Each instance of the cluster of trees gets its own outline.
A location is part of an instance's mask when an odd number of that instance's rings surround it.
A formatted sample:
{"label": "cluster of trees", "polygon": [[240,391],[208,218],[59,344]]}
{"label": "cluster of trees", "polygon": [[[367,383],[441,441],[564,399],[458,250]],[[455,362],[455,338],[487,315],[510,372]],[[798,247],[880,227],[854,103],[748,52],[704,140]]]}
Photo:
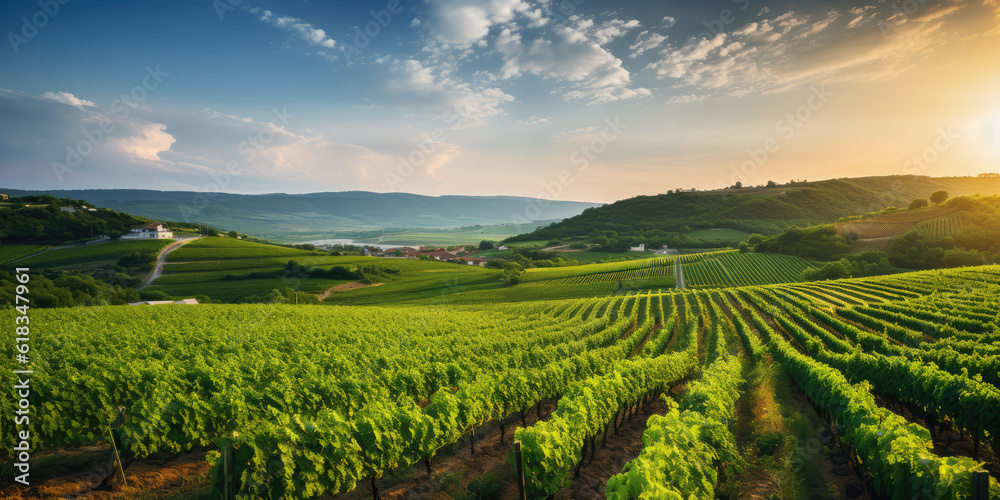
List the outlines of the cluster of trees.
{"label": "cluster of trees", "polygon": [[525,267],[522,263],[504,260],[494,260],[488,262],[486,268],[500,269],[504,272],[501,275],[501,282],[506,286],[512,286],[521,283]]}
{"label": "cluster of trees", "polygon": [[890,263],[887,254],[883,252],[865,252],[857,254],[845,256],[838,260],[830,262],[819,268],[803,270],[802,278],[807,281],[827,280],[880,275],[891,273],[894,269]]}
{"label": "cluster of trees", "polygon": [[911,201],[907,208],[908,210],[912,210],[929,207],[931,204],[938,205],[945,202],[949,196],[946,191],[937,191],[930,196],[930,198],[918,198]]}
{"label": "cluster of trees", "polygon": [[996,243],[1000,235],[997,231],[989,232],[978,226],[970,226],[956,236],[945,236],[935,235],[919,229],[914,229],[894,239],[889,250],[889,260],[894,266],[910,269],[929,269],[994,264],[998,257]]}
{"label": "cluster of trees", "polygon": [[294,260],[290,260],[285,266],[282,277],[313,278],[336,280],[360,281],[367,284],[389,281],[400,274],[400,270],[379,266],[373,263],[362,265],[355,269],[344,266],[334,266],[327,269],[303,265]]}
{"label": "cluster of trees", "polygon": [[[12,197],[6,205],[0,206],[0,239],[26,244],[59,245],[79,243],[104,234],[115,240],[126,234],[134,227],[146,224],[149,220],[113,210],[101,208],[90,211],[94,206],[86,201],[69,198],[57,198],[50,195]],[[201,232],[215,237],[220,233],[213,228],[195,223],[171,222],[164,221],[164,224],[174,230],[187,230]],[[72,208],[73,212],[61,210],[63,208]]]}
{"label": "cluster of trees", "polygon": [[516,263],[523,268],[560,267],[580,265],[578,261],[574,259],[567,259],[560,257],[554,252],[547,252],[538,250],[514,249],[505,261]]}
{"label": "cluster of trees", "polygon": [[157,252],[144,251],[142,252],[132,252],[121,255],[116,263],[118,267],[123,269],[129,269],[137,271],[141,271],[154,269],[157,257]]}
{"label": "cluster of trees", "polygon": [[[111,210],[101,209],[92,212],[86,209],[93,206],[84,201],[43,195],[11,198],[9,206],[0,207],[0,234],[8,240],[17,242],[50,245],[58,245],[80,241],[104,234],[116,238],[127,233],[132,227],[143,224],[144,220],[131,215]],[[61,207],[74,207],[74,212],[61,211]]]}

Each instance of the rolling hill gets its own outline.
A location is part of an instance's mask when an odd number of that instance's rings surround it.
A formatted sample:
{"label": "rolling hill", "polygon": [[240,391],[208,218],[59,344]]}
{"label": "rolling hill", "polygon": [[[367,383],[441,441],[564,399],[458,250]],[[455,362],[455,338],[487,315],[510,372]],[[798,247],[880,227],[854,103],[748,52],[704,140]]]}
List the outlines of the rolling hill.
{"label": "rolling hill", "polygon": [[765,234],[775,234],[792,225],[801,227],[832,223],[843,217],[859,215],[881,210],[890,206],[905,206],[914,198],[925,197],[938,190],[947,191],[952,197],[976,194],[1000,194],[1000,179],[969,177],[936,178],[920,176],[887,176],[883,177],[850,178],[788,184],[764,188],[749,188],[696,192],[679,192],[650,196],[639,196],[585,211],[581,214],[558,223],[515,237],[510,240],[541,240],[587,236],[593,238],[613,232],[625,244],[629,238],[657,247],[653,242],[698,229],[725,228]]}
{"label": "rolling hill", "polygon": [[389,228],[453,228],[476,225],[490,225],[558,220],[577,215],[587,208],[598,206],[594,203],[540,200],[529,198],[498,196],[491,197],[457,196],[434,197],[403,193],[377,193],[357,191],[302,194],[272,194],[250,195],[220,193],[207,195],[195,192],[118,189],[109,190],[5,191],[13,196],[33,194],[50,194],[57,197],[84,199],[95,205],[151,219],[201,223],[263,238],[280,240],[303,235],[327,238],[338,231]]}

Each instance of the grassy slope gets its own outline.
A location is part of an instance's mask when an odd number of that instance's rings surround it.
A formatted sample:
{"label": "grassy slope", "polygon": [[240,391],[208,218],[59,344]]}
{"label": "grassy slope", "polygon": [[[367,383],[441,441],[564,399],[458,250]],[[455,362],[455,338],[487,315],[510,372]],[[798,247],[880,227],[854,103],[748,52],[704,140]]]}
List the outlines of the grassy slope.
{"label": "grassy slope", "polygon": [[49,248],[49,246],[28,244],[5,244],[0,246],[0,264],[2,264]]}
{"label": "grassy slope", "polygon": [[70,270],[87,269],[116,264],[118,258],[127,253],[136,252],[157,252],[175,240],[138,240],[136,241],[115,241],[91,245],[70,247],[57,249],[16,262],[19,267],[29,267],[39,270],[49,269],[58,270]]}

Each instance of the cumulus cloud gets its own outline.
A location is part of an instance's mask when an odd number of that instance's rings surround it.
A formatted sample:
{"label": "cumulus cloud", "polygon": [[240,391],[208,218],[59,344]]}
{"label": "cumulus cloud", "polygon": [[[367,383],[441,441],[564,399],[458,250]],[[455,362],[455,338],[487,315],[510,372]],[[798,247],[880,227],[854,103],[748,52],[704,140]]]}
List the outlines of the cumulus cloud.
{"label": "cumulus cloud", "polygon": [[78,98],[72,94],[67,92],[59,92],[55,93],[48,91],[43,93],[40,97],[83,109],[84,106],[94,107],[96,106],[93,102]]}
{"label": "cumulus cloud", "polygon": [[112,145],[130,157],[150,161],[157,161],[161,160],[159,153],[167,151],[176,140],[172,135],[166,132],[167,125],[157,123],[138,123],[132,127],[127,136],[113,139],[111,141]]}
{"label": "cumulus cloud", "polygon": [[519,0],[430,0],[426,22],[432,35],[439,41],[443,43],[464,45],[476,42],[484,38],[492,26],[512,21],[517,13],[527,13],[533,25],[540,26],[546,24],[539,9],[532,10],[526,2]]}
{"label": "cumulus cloud", "polygon": [[574,24],[556,26],[548,36],[539,36],[526,42],[522,34],[505,27],[498,35],[495,42],[496,49],[503,55],[504,63],[501,73],[503,79],[514,78],[526,73],[540,76],[547,79],[571,83],[574,87],[563,96],[569,100],[588,100],[594,103],[601,103],[652,95],[648,89],[641,88],[631,89],[631,74],[622,66],[622,61],[601,45],[621,36],[638,25],[637,21],[610,20],[599,25],[590,20],[578,19]]}

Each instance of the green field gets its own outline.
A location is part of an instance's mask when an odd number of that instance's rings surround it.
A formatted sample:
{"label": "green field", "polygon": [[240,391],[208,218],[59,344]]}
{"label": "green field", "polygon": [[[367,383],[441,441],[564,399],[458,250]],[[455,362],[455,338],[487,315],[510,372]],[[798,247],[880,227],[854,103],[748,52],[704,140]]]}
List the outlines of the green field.
{"label": "green field", "polygon": [[[1000,311],[1000,265],[826,282],[607,296],[604,288],[594,298],[490,304],[484,297],[519,289],[550,292],[540,283],[484,291],[477,304],[464,305],[445,300],[419,307],[339,307],[278,305],[112,306],[33,310],[31,327],[45,333],[43,346],[59,349],[59,356],[35,356],[32,389],[44,395],[45,415],[26,424],[40,450],[96,444],[106,438],[100,430],[125,407],[122,447],[138,458],[198,449],[236,446],[235,466],[258,480],[242,482],[241,495],[259,498],[345,492],[421,480],[424,494],[465,491],[452,489],[479,479],[517,490],[505,450],[492,462],[493,472],[461,468],[452,483],[422,480],[425,467],[436,474],[475,438],[483,449],[509,450],[502,433],[521,442],[529,498],[542,498],[559,493],[574,499],[596,486],[572,477],[577,464],[594,474],[586,453],[621,453],[596,447],[643,406],[648,418],[637,454],[627,465],[616,464],[596,487],[609,498],[711,498],[746,481],[740,474],[714,472],[750,460],[788,492],[839,491],[828,477],[762,451],[766,443],[777,442],[789,452],[840,456],[836,446],[815,447],[816,437],[832,420],[844,445],[858,458],[876,491],[955,491],[941,498],[969,500],[973,471],[984,467],[968,453],[992,457],[1000,434],[1000,333],[995,320]],[[938,454],[952,435],[932,434],[921,423],[930,417],[961,429],[976,451]],[[0,405],[16,405],[13,374],[4,371]],[[773,398],[770,417],[738,408],[760,397]],[[774,258],[726,253],[699,259],[732,263]],[[16,442],[11,426],[0,433],[5,460]],[[887,405],[889,399],[933,414],[916,417]],[[665,470],[703,471],[702,481],[666,474]],[[763,383],[761,379],[797,384],[795,393]],[[17,310],[4,309],[0,320],[12,325]],[[13,330],[4,328],[0,341],[13,344]],[[1000,495],[1000,484],[989,480],[990,495]],[[653,400],[667,394],[670,403],[657,407]]]}
{"label": "green field", "polygon": [[378,286],[335,292],[326,299],[327,303],[345,305],[460,303],[548,300],[585,297],[612,293],[617,290],[658,290],[674,288],[675,261],[683,262],[688,286],[694,288],[789,282],[798,282],[801,270],[812,264],[799,258],[757,254],[741,254],[731,250],[677,256],[655,257],[649,253],[640,254],[647,258],[616,262],[560,267],[527,269],[522,277],[522,284],[504,287],[499,270],[441,262],[354,256],[330,256],[308,251],[216,237],[194,241],[170,254],[161,276],[148,288],[176,296],[206,295],[216,300],[230,302],[249,295],[263,294],[277,288],[288,287],[315,295],[346,282],[289,273],[284,267],[290,259],[311,268],[328,269],[334,266],[343,266],[353,270],[370,263],[399,273]]}
{"label": "green field", "polygon": [[298,257],[314,255],[311,251],[252,242],[225,237],[205,237],[185,245],[179,249],[170,253],[167,259],[169,262],[229,259],[243,259],[257,257]]}
{"label": "green field", "polygon": [[626,259],[628,260],[649,259],[657,257],[653,252],[615,252],[593,251],[557,251],[556,254],[564,259],[571,259],[576,260],[582,264],[593,263],[600,261],[605,261]]}
{"label": "green field", "polygon": [[72,270],[91,269],[104,266],[114,266],[122,255],[134,252],[151,252],[156,253],[175,241],[168,239],[152,240],[114,241],[89,245],[55,249],[17,262],[18,267],[29,267],[33,270]]}
{"label": "green field", "polygon": [[0,246],[0,264],[3,264],[46,249],[51,247],[42,245],[22,244],[4,244]]}
{"label": "green field", "polygon": [[710,229],[696,230],[686,234],[692,238],[706,240],[724,240],[731,241],[735,240],[744,241],[751,235],[742,231],[724,228],[718,229]]}

